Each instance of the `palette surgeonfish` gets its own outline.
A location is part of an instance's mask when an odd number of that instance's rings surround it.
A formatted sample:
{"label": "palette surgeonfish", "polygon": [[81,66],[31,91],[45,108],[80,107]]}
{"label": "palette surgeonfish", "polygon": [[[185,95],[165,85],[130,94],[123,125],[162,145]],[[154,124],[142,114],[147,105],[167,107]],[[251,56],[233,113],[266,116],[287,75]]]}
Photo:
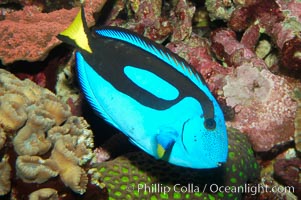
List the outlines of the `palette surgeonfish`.
{"label": "palette surgeonfish", "polygon": [[83,7],[81,10],[68,28],[58,35],[59,39],[76,47],[76,70],[80,85],[85,97],[96,113],[127,136],[130,141],[155,158],[164,160],[177,166],[200,169],[205,168],[215,168],[226,162],[228,151],[227,133],[223,114],[220,107],[208,88],[202,77],[184,60],[166,48],[142,36],[128,30],[116,27],[105,26],[88,30]]}

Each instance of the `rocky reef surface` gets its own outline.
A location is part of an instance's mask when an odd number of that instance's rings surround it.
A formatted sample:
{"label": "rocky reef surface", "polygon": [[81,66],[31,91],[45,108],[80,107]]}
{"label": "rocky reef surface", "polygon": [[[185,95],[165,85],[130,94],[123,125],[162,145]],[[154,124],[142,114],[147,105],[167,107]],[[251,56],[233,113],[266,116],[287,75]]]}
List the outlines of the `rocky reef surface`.
{"label": "rocky reef surface", "polygon": [[[162,183],[162,186],[171,187],[174,182],[173,177],[178,176],[184,185],[189,181],[196,182],[195,186],[203,187],[206,183],[191,178],[191,174],[182,169],[176,169],[164,163],[155,161],[140,152],[125,154],[126,150],[122,151],[116,149],[133,149],[122,143],[106,152],[98,145],[104,143],[108,135],[112,135],[112,130],[103,124],[99,124],[100,119],[88,112],[79,90],[74,71],[73,49],[57,40],[56,35],[69,25],[80,8],[81,1],[38,1],[6,0],[0,2],[0,67],[8,71],[1,70],[0,79],[0,173],[0,198],[13,199],[40,199],[44,198],[63,199],[87,199],[127,198],[139,199],[143,198],[158,199],[171,198],[224,199],[228,198],[249,199],[301,199],[300,182],[301,171],[300,162],[300,118],[301,26],[301,2],[297,0],[270,0],[266,1],[252,0],[245,1],[211,0],[202,1],[190,0],[141,0],[125,1],[87,0],[83,3],[89,26],[112,25],[132,30],[165,46],[186,60],[202,75],[223,109],[229,129],[230,150],[226,172],[223,176],[226,184],[231,185],[234,178],[241,185],[256,177],[257,170],[261,170],[259,184],[269,189],[276,188],[284,189],[272,192],[262,191],[253,196],[249,192],[228,197],[226,193],[211,194],[207,191],[198,193],[186,194],[170,193],[165,195],[145,193],[138,195],[125,189],[125,185]],[[254,156],[249,147],[255,152],[255,157],[260,167],[254,170]],[[251,162],[252,167],[246,165],[247,161]],[[75,176],[69,169],[74,172],[81,175]],[[36,172],[26,173],[34,169]]]}

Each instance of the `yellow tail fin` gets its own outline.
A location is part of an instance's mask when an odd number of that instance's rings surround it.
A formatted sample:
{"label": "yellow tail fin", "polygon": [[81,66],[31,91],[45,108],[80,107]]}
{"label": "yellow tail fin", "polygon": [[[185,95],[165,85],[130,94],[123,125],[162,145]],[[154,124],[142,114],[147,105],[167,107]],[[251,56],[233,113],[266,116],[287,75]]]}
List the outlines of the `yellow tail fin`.
{"label": "yellow tail fin", "polygon": [[63,41],[67,41],[64,38],[66,37],[72,40],[73,44],[74,42],[76,46],[90,53],[92,53],[92,51],[90,47],[88,37],[86,32],[87,30],[88,29],[86,24],[84,10],[82,6],[81,9],[74,20],[70,26],[58,35],[58,38]]}

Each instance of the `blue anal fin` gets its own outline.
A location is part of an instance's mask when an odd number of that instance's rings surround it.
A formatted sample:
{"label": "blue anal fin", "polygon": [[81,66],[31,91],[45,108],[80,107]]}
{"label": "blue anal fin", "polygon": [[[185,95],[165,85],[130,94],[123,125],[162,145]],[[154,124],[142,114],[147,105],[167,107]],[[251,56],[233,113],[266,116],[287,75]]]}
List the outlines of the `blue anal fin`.
{"label": "blue anal fin", "polygon": [[100,116],[106,121],[111,124],[118,129],[121,130],[118,125],[117,125],[109,115],[105,109],[104,109],[99,100],[100,98],[97,97],[99,92],[97,87],[103,80],[97,73],[85,60],[81,54],[82,53],[76,52],[77,70],[80,84],[87,100],[95,112]]}

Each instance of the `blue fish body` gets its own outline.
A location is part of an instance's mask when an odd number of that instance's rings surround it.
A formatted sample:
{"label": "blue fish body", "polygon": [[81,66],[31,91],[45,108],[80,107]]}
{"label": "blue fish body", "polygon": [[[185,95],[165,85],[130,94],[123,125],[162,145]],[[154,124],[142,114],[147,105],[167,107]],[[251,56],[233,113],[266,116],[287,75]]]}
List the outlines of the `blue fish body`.
{"label": "blue fish body", "polygon": [[226,128],[223,114],[217,102],[200,76],[182,59],[167,49],[141,36],[124,29],[113,27],[103,27],[99,29],[94,29],[91,34],[87,29],[83,9],[76,20],[81,20],[83,28],[86,45],[82,45],[80,40],[76,40],[76,36],[72,37],[69,32],[61,33],[59,38],[78,47],[76,54],[77,72],[82,90],[86,98],[97,114],[129,137],[130,141],[155,158],[162,159],[179,166],[194,168],[211,168],[218,167],[221,163],[226,162],[228,151],[228,144]]}

